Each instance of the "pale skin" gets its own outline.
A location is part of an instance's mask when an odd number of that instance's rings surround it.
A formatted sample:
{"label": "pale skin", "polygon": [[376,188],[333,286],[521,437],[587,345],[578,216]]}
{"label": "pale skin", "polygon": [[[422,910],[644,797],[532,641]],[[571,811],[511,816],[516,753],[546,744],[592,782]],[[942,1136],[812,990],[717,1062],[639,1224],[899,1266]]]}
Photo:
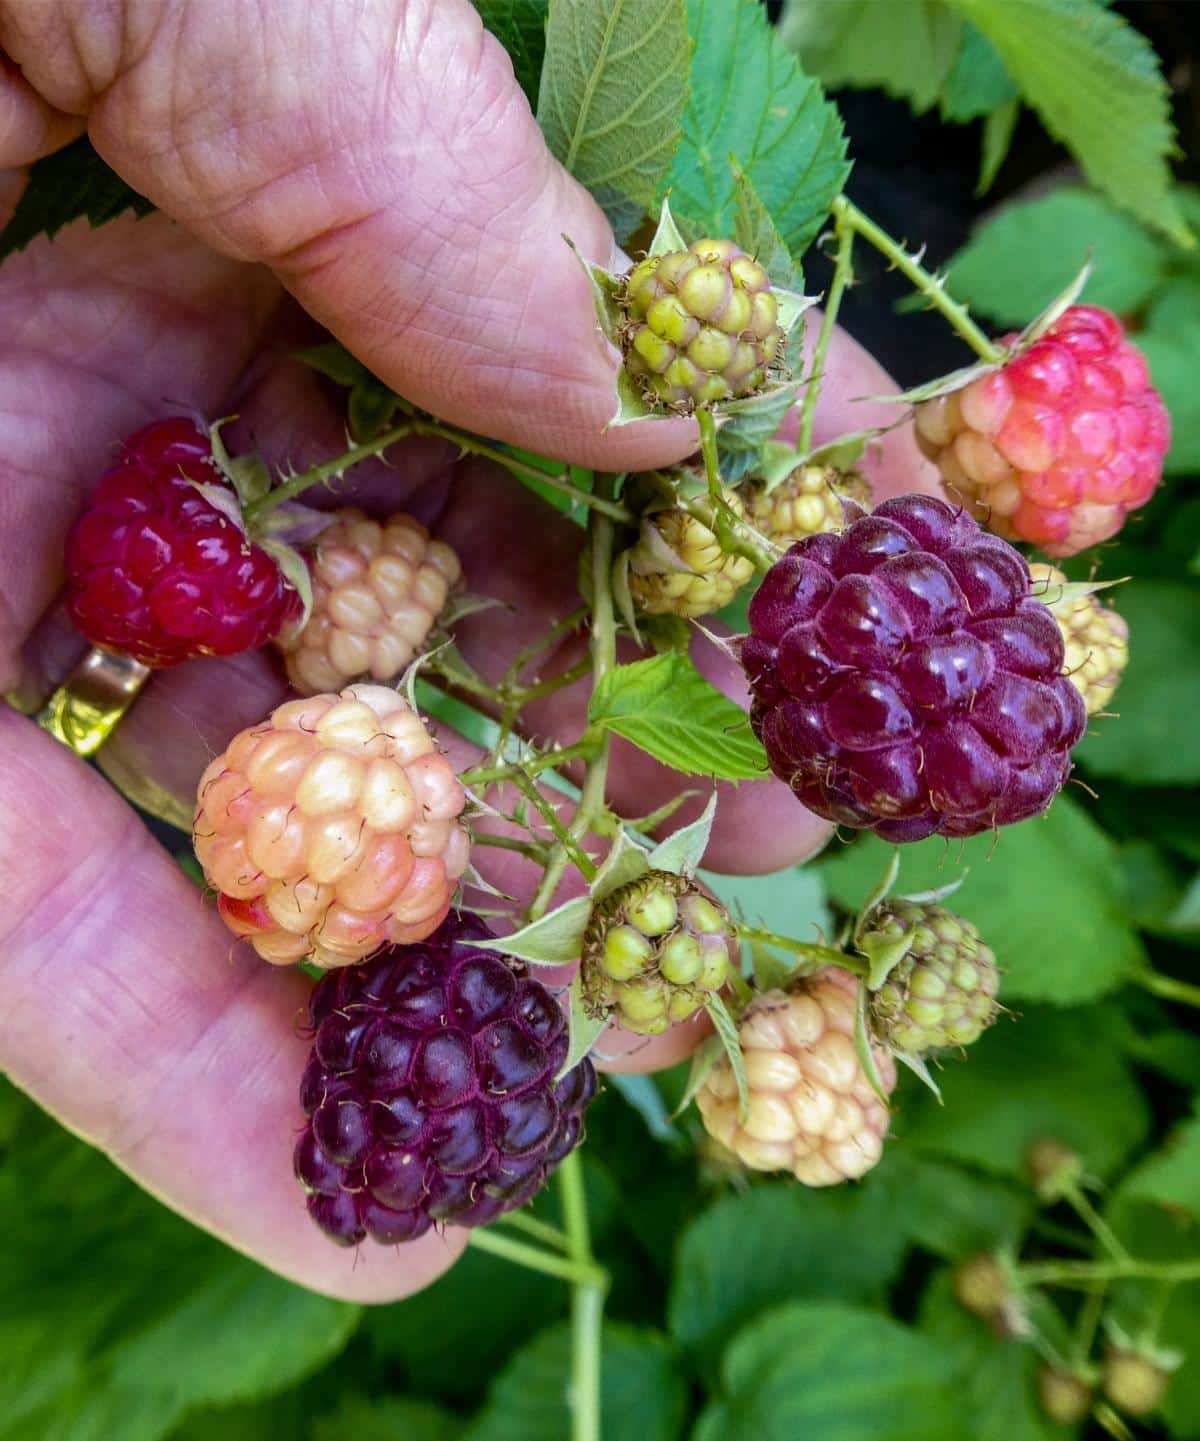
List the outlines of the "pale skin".
{"label": "pale skin", "polygon": [[[87,127],[99,151],[166,214],[38,242],[0,268],[0,688],[29,709],[68,672],[83,648],[60,611],[63,536],[120,438],[165,413],[240,414],[233,438],[298,467],[343,448],[337,397],[283,353],[324,325],[405,396],[452,422],[551,455],[614,471],[672,463],[695,449],[695,425],[682,419],[606,432],[615,360],[595,329],[586,286],[561,234],[598,262],[614,261],[614,238],[590,198],[549,156],[501,47],[485,34],[467,0],[336,0],[0,0],[0,43],[12,61],[0,69],[0,206],[14,203],[22,167]],[[296,1025],[310,982],[236,948],[213,910],[114,788],[12,709],[0,706],[0,1068],[166,1203],[278,1272],[328,1294],[377,1303],[424,1287],[457,1259],[466,1237],[455,1230],[400,1248],[339,1252],[308,1221],[289,1161],[299,1118],[296,1089],[307,1046]],[[472,589],[516,603],[463,624],[462,651],[486,675],[575,604],[577,530],[559,521],[503,472],[422,441],[364,468],[350,493],[362,504],[414,510],[459,550]],[[230,662],[198,662],[154,676],[101,755],[104,771],[134,800],[173,819],[187,818],[202,768],[241,726],[258,722],[285,693],[276,665],[256,654]],[[708,863],[733,872],[769,871],[812,855],[829,833],[777,783],[766,780],[724,790]],[[817,438],[896,420],[895,407],[853,401],[895,388],[866,352],[836,333],[818,415]],[[641,815],[679,790],[680,778],[624,746],[615,753],[609,799],[619,812]],[[905,428],[891,432],[868,460],[877,496],[935,487]],[[648,1070],[680,1059],[697,1039],[686,1029],[649,1043],[604,1042],[611,1067]],[[575,687],[530,710],[531,730],[570,741],[579,732],[587,687]],[[536,878],[519,856],[479,848],[481,870],[527,898]],[[695,658],[736,699],[744,695],[731,664],[704,642]],[[462,739],[442,737],[457,764],[478,756]]]}

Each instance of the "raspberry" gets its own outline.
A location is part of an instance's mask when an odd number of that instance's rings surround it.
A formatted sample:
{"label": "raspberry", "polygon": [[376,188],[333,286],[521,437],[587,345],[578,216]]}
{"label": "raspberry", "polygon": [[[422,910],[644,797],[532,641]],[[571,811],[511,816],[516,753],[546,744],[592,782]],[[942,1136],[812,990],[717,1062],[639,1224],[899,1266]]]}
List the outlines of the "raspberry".
{"label": "raspberry", "polygon": [[1085,1173],[1083,1157],[1053,1137],[1045,1137],[1032,1144],[1025,1156],[1026,1169],[1030,1180],[1040,1200],[1049,1205],[1057,1202],[1082,1183]]}
{"label": "raspberry", "polygon": [[1040,563],[1029,566],[1036,592],[1052,612],[1064,637],[1066,673],[1083,697],[1088,715],[1103,711],[1115,693],[1129,656],[1127,624],[1117,612],[1101,605],[1096,595],[1079,595],[1068,600],[1059,588],[1068,584],[1068,578],[1053,566]]}
{"label": "raspberry", "polygon": [[200,493],[195,484],[227,487],[232,506],[237,498],[215,463],[210,439],[190,419],[178,417],[156,422],[128,438],[116,463],[102,475],[66,542],[67,602],[72,621],[91,643],[127,655],[150,667],[167,667],[201,655],[232,655],[267,644],[302,612],[301,599],[268,552],[251,541],[237,523]]}
{"label": "raspberry", "polygon": [[304,628],[281,642],[289,681],[302,695],[337,690],[351,681],[369,676],[380,682],[397,677],[419,652],[462,573],[457,556],[448,545],[430,538],[424,526],[408,515],[396,514],[381,523],[354,509],[342,509],[333,525],[321,533],[309,562],[314,604]]}
{"label": "raspberry", "polygon": [[882,986],[872,995],[869,1008],[872,1028],[878,1038],[900,1052],[917,1055],[931,1049],[971,1045],[995,1018],[999,977],[993,952],[983,943],[975,927],[939,905],[898,900],[885,903],[870,914],[863,936],[876,936],[888,941],[912,938],[908,953],[892,968]]}
{"label": "raspberry", "polygon": [[1082,1422],[1090,1412],[1093,1398],[1093,1387],[1086,1379],[1072,1372],[1048,1364],[1038,1369],[1037,1384],[1039,1397],[1044,1414],[1050,1419],[1062,1425],[1074,1426]]}
{"label": "raspberry", "polygon": [[1038,340],[997,370],[919,407],[916,418],[917,437],[925,453],[937,462],[950,495],[965,502],[999,535],[1035,544],[1052,557],[1068,556],[1115,535],[1128,512],[1146,503],[1159,481],[1170,438],[1168,417],[1139,350],[1124,339],[1121,323],[1111,313],[1089,305],[1069,308]]}
{"label": "raspberry", "polygon": [[[854,1040],[858,980],[838,968],[827,968],[802,981],[792,992],[770,991],[755,999],[742,1015],[737,1032],[743,1050],[749,1094],[748,1114],[741,1120],[736,1080],[727,1056],[711,1069],[698,1093],[697,1102],[707,1131],[751,1170],[789,1171],[805,1185],[822,1186],[860,1177],[879,1161],[889,1120],[887,1108],[876,1095],[859,1060]],[[896,1082],[895,1065],[889,1053],[877,1048],[875,1055],[881,1085],[889,1094]]]}
{"label": "raspberry", "polygon": [[[681,508],[671,507],[650,512],[643,517],[640,540],[630,553],[629,590],[636,604],[648,614],[673,614],[685,617],[701,617],[725,606],[755,572],[753,562],[744,556],[726,553],[713,530]],[[734,493],[726,493],[725,500],[739,518],[743,513],[742,503]]]}
{"label": "raspberry", "polygon": [[622,1028],[638,1034],[656,1034],[694,1015],[728,981],[731,933],[726,912],[683,876],[661,871],[651,871],[619,888],[595,907],[589,919],[582,952],[583,993],[586,1006],[594,1016],[612,1016]]}
{"label": "raspberry", "polygon": [[1153,1414],[1160,1406],[1172,1373],[1168,1367],[1158,1364],[1154,1358],[1134,1349],[1114,1345],[1107,1349],[1103,1361],[1102,1384],[1105,1395],[1118,1409],[1133,1417],[1144,1417]]}
{"label": "raspberry", "polygon": [[417,1239],[435,1222],[475,1227],[526,1203],[582,1137],[584,1112],[596,1090],[595,1070],[586,1058],[556,1081],[569,1049],[564,1016],[550,993],[519,966],[471,944],[491,936],[475,916],[451,916],[422,944],[389,948],[372,961],[327,975],[315,986],[309,1006],[314,1042],[299,1094],[309,1119],[295,1149],[295,1173],[308,1192],[308,1210],[316,1223],[336,1243],[352,1246],[368,1236],[385,1245]]}
{"label": "raspberry", "polygon": [[387,944],[410,944],[428,937],[447,915],[454,886],[467,864],[470,839],[458,821],[466,796],[447,758],[440,753],[419,715],[393,689],[363,684],[332,694],[283,703],[262,724],[242,731],[207,769],[200,782],[193,834],[196,854],[209,884],[219,892],[218,909],[233,933],[249,939],[262,958],[281,965],[309,957],[320,967],[347,966]]}
{"label": "raspberry", "polygon": [[1043,812],[1071,770],[1069,752],[1084,733],[1086,715],[1082,698],[1062,672],[1064,645],[1055,620],[1031,590],[1028,567],[1011,545],[985,534],[970,517],[929,496],[911,495],[888,500],[837,536],[819,535],[798,543],[770,569],[749,607],[750,632],[740,652],[753,692],[751,720],[774,770],[816,814],[847,826],[870,829],[890,842],[916,841],[930,835],[967,836]]}
{"label": "raspberry", "polygon": [[956,1299],[963,1308],[982,1319],[993,1319],[1011,1303],[1014,1293],[1011,1277],[1002,1262],[992,1253],[979,1253],[963,1260],[955,1267],[952,1278],[952,1288]]}
{"label": "raspberry", "polygon": [[625,320],[621,336],[625,367],[649,404],[684,413],[719,402],[753,395],[765,386],[769,371],[782,355],[785,333],[778,321],[778,305],[765,269],[729,240],[701,239],[685,250],[650,256],[637,263],[622,284],[618,300]]}
{"label": "raspberry", "polygon": [[834,533],[845,529],[847,518],[843,497],[868,510],[871,499],[870,485],[859,472],[839,470],[835,467],[812,464],[799,467],[770,491],[751,484],[743,489],[748,519],[762,534],[775,543],[787,545],[819,533]]}

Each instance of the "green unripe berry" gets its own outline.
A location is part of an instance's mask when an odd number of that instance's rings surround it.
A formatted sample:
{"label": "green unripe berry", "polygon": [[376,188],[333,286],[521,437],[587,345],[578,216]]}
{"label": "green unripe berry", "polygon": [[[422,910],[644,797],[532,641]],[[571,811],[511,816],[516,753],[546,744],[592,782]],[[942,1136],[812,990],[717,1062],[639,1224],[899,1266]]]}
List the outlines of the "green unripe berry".
{"label": "green unripe berry", "polygon": [[1061,1425],[1074,1426],[1082,1422],[1091,1410],[1093,1395],[1093,1386],[1081,1376],[1046,1364],[1039,1370],[1037,1381],[1039,1397],[1043,1410],[1047,1417]]}
{"label": "green unripe berry", "polygon": [[699,941],[693,936],[681,932],[670,937],[662,947],[659,964],[660,970],[665,979],[676,985],[689,985],[697,979],[702,969],[704,957]]}
{"label": "green unripe berry", "polygon": [[691,315],[702,321],[714,321],[723,316],[733,293],[733,284],[728,270],[720,264],[701,264],[687,274],[680,283],[678,293],[680,300]]}
{"label": "green unripe berry", "polygon": [[652,957],[653,949],[646,936],[631,925],[614,927],[604,939],[604,969],[613,980],[629,980],[641,974]]}
{"label": "green unripe berry", "polygon": [[723,934],[727,931],[728,921],[721,909],[701,894],[686,896],[681,906],[687,925],[694,931],[712,935]]}
{"label": "green unripe berry", "polygon": [[647,313],[647,324],[655,334],[670,341],[676,346],[687,345],[694,340],[701,328],[698,320],[691,315],[677,296],[669,294],[654,302]]}
{"label": "green unripe berry", "polygon": [[672,891],[664,888],[653,888],[646,891],[628,904],[626,914],[629,923],[640,931],[644,937],[655,937],[663,935],[675,925],[678,913],[677,898]]}

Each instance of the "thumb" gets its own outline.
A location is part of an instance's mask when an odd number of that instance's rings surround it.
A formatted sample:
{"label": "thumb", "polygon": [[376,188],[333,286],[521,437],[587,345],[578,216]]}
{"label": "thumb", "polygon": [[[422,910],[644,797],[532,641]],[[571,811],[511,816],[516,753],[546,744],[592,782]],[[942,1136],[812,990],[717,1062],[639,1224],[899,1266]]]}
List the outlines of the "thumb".
{"label": "thumb", "polygon": [[49,105],[86,117],[95,146],[128,181],[204,240],[228,255],[269,264],[306,309],[397,391],[448,420],[543,453],[614,471],[670,463],[695,449],[695,423],[679,419],[602,432],[614,408],[614,354],[597,329],[588,284],[562,236],[569,235],[587,259],[610,266],[615,254],[614,238],[599,207],[550,155],[506,55],[467,0],[378,0],[370,5],[289,0],[116,0],[62,0],[47,7],[0,0],[0,41]]}

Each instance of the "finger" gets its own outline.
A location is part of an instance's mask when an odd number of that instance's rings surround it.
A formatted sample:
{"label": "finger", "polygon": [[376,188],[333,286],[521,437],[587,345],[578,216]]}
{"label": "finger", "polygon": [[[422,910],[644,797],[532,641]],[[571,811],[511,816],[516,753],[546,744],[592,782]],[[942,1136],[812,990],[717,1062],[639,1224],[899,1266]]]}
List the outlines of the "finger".
{"label": "finger", "polygon": [[83,132],[84,122],[80,116],[66,114],[47,103],[25,79],[17,65],[0,51],[0,168],[26,166],[60,148]]}
{"label": "finger", "polygon": [[239,948],[190,882],[106,783],[27,721],[0,706],[0,869],[6,892],[0,951],[5,1000],[0,1016],[0,1055],[11,1078],[68,1126],[105,1151],[130,1175],[192,1220],[282,1275],[325,1293],[365,1302],[397,1299],[427,1284],[451,1264],[465,1244],[465,1233],[452,1229],[401,1248],[364,1247],[357,1253],[336,1250],[312,1225],[291,1172],[291,1152],[301,1120],[297,1089],[308,1046],[296,1027],[310,985],[301,973],[265,966]]}
{"label": "finger", "polygon": [[129,0],[99,9],[89,0],[31,8],[10,2],[0,7],[0,37],[50,104],[89,117],[90,133],[104,156],[137,188],[225,254],[270,263],[304,305],[389,383],[428,410],[493,436],[614,470],[675,460],[695,447],[695,424],[678,420],[602,433],[614,407],[614,359],[597,331],[588,285],[562,235],[569,235],[590,260],[613,263],[614,239],[600,209],[551,157],[504,51],[466,0],[383,0],[371,6],[275,4],[266,23],[258,0],[217,0],[205,7],[174,7],[165,0]]}

